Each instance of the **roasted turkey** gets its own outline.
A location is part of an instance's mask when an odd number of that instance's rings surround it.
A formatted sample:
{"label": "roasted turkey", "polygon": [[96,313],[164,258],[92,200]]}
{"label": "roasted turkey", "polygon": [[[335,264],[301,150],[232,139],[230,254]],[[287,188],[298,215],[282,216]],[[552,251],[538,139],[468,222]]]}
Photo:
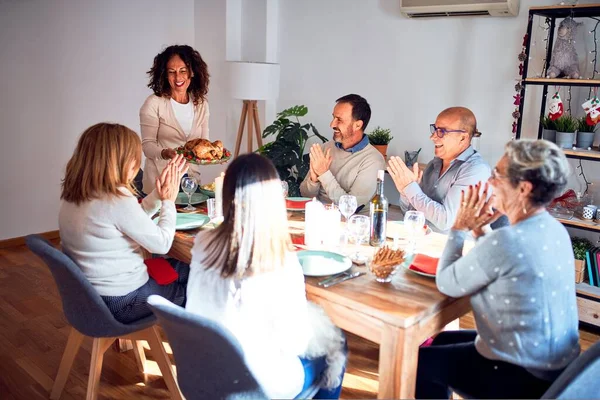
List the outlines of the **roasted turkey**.
{"label": "roasted turkey", "polygon": [[206,139],[200,138],[198,139],[194,139],[187,142],[184,147],[187,150],[191,150],[195,155],[198,159],[210,161],[211,160],[217,160],[222,159],[223,155],[223,143],[219,140],[212,142]]}

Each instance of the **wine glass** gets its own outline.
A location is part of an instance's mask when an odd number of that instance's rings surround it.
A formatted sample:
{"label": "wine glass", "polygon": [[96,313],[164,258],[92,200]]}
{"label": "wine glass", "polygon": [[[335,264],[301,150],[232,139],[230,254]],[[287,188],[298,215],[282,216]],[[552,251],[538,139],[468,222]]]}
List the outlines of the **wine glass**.
{"label": "wine glass", "polygon": [[188,198],[188,204],[183,210],[190,211],[194,211],[197,209],[191,205],[191,199],[192,195],[198,187],[198,182],[196,178],[191,176],[186,176],[182,178],[181,183],[182,190],[187,194]]}
{"label": "wine glass", "polygon": [[355,239],[357,247],[355,254],[351,257],[352,261],[358,264],[362,264],[366,262],[367,257],[361,254],[359,250],[362,242],[368,240],[369,233],[370,229],[370,224],[369,217],[362,215],[355,215],[350,217],[348,221],[349,230],[352,235]]}
{"label": "wine glass", "polygon": [[422,232],[425,222],[425,218],[423,212],[411,210],[406,212],[404,216],[404,224],[405,228],[409,234],[409,248],[412,254],[416,249],[416,236]]}
{"label": "wine glass", "polygon": [[347,244],[348,238],[348,221],[350,217],[354,214],[357,207],[357,198],[352,195],[342,195],[339,200],[339,209],[341,213],[346,219],[346,227],[344,233],[344,243]]}

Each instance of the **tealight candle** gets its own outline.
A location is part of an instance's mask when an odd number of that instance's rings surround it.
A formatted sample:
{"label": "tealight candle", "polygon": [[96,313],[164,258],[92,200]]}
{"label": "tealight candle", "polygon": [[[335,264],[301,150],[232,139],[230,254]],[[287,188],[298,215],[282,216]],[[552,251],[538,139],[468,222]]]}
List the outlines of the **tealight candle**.
{"label": "tealight candle", "polygon": [[322,204],[313,197],[312,201],[307,202],[305,206],[305,232],[304,241],[306,246],[310,248],[320,247],[322,240],[322,235],[324,208]]}
{"label": "tealight candle", "polygon": [[224,176],[224,172],[221,172],[221,175],[215,178],[215,208],[216,216],[222,216],[223,214],[222,199],[222,195]]}

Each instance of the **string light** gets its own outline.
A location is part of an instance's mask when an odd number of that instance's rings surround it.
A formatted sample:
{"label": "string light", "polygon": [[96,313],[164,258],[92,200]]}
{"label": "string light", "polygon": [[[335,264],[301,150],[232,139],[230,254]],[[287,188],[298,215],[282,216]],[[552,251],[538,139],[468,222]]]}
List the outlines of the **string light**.
{"label": "string light", "polygon": [[584,182],[586,186],[585,188],[584,195],[587,194],[589,186],[593,184],[587,180],[586,176],[585,176],[582,164],[582,160],[580,158],[579,160],[579,164],[577,167],[580,171],[578,175],[583,177]]}

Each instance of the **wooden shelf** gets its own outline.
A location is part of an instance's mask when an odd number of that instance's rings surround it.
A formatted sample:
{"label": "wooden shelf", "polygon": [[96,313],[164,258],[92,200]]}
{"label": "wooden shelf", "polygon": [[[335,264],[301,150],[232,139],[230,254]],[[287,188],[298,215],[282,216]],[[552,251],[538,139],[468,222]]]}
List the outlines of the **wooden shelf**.
{"label": "wooden shelf", "polygon": [[547,78],[526,78],[522,81],[526,85],[550,85],[561,86],[582,86],[591,87],[600,86],[600,79],[576,79],[554,78],[555,79]]}
{"label": "wooden shelf", "polygon": [[591,17],[600,15],[600,4],[596,3],[596,4],[566,5],[562,5],[538,7],[532,7],[528,10],[530,15],[537,15],[555,18],[564,18],[569,16],[574,17]]}
{"label": "wooden shelf", "polygon": [[600,287],[596,287],[592,286],[587,283],[580,283],[576,284],[576,292],[579,294],[586,296],[595,298],[599,300],[600,300]]}
{"label": "wooden shelf", "polygon": [[584,220],[574,216],[572,219],[567,219],[557,218],[557,220],[567,227],[572,227],[592,231],[596,231],[600,232],[600,223],[595,222],[592,220]]}
{"label": "wooden shelf", "polygon": [[563,149],[564,153],[568,158],[583,159],[598,161],[600,160],[600,151],[597,147],[593,147],[592,150],[579,149],[575,150],[569,149]]}

